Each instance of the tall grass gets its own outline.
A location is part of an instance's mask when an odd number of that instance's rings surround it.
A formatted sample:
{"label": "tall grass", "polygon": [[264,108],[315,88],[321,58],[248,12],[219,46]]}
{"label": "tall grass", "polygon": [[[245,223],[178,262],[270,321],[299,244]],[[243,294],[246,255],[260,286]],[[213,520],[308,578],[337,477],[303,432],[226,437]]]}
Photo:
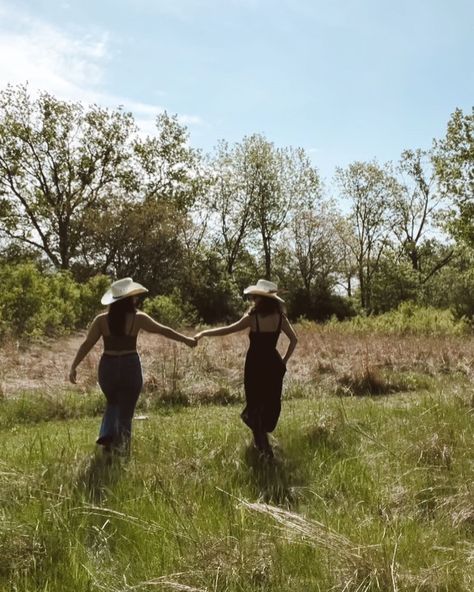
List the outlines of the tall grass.
{"label": "tall grass", "polygon": [[[291,591],[295,590],[469,592],[474,586],[474,521],[472,399],[454,380],[448,389],[442,380],[428,392],[396,394],[375,398],[315,397],[311,388],[284,402],[282,418],[274,439],[276,458],[273,462],[260,458],[249,444],[249,435],[238,418],[238,405],[162,407],[135,424],[132,456],[129,462],[102,456],[92,449],[99,422],[87,405],[76,407],[75,415],[38,423],[13,421],[13,413],[0,422],[0,495],[2,502],[0,588],[19,592],[168,590],[221,591]],[[26,397],[22,405],[37,414],[36,402]],[[0,417],[9,407],[1,405]]]}
{"label": "tall grass", "polygon": [[[275,461],[263,460],[251,446],[249,434],[238,418],[243,396],[242,365],[247,344],[242,335],[202,342],[196,350],[146,337],[140,344],[147,382],[137,410],[142,419],[135,421],[131,461],[103,456],[93,449],[104,401],[96,386],[97,351],[79,369],[79,387],[65,387],[64,376],[77,340],[51,344],[51,351],[34,348],[20,352],[12,343],[4,352],[2,372],[3,396],[0,400],[0,589],[18,592],[188,590],[214,592],[308,591],[373,592],[469,592],[474,589],[474,467],[472,460],[474,397],[472,378],[474,344],[470,336],[367,333],[307,324],[298,326],[299,344],[285,380],[282,418],[274,436]],[[12,375],[19,387],[12,389]]]}

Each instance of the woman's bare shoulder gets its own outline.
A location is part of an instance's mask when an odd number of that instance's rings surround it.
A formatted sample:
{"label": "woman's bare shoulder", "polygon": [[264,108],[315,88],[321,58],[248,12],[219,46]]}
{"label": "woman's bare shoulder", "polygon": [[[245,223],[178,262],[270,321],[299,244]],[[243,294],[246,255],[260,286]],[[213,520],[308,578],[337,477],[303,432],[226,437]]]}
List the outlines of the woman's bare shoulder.
{"label": "woman's bare shoulder", "polygon": [[136,314],[136,318],[140,320],[146,319],[150,319],[151,317],[146,313],[142,311],[137,311]]}
{"label": "woman's bare shoulder", "polygon": [[96,315],[91,324],[96,324],[100,326],[106,321],[108,314],[107,312],[103,312]]}
{"label": "woman's bare shoulder", "polygon": [[137,311],[136,314],[136,324],[139,328],[143,328],[143,327],[151,322],[155,322],[153,321],[155,320],[146,313],[142,311]]}

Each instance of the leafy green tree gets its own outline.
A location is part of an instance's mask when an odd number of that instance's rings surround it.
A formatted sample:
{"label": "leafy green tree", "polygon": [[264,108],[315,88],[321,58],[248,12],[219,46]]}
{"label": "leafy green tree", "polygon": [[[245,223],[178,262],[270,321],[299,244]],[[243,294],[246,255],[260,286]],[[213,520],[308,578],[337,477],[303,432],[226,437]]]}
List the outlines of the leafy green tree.
{"label": "leafy green tree", "polygon": [[180,212],[187,212],[207,190],[210,179],[200,152],[189,146],[189,134],[185,126],[180,124],[176,115],[172,116],[165,112],[156,117],[156,135],[148,136],[144,139],[136,138],[134,142],[135,174],[130,183],[128,190],[143,201],[153,200],[161,202],[165,201],[172,204]]}
{"label": "leafy green tree", "polygon": [[356,261],[360,302],[363,309],[370,312],[372,308],[371,297],[373,277],[377,270],[382,255],[389,243],[389,236],[393,228],[394,222],[391,212],[390,206],[400,191],[400,186],[393,175],[391,168],[387,164],[383,167],[375,162],[354,162],[345,169],[336,168],[336,180],[342,197],[351,201],[350,219],[356,241],[351,240],[347,245],[353,250],[353,254]]}
{"label": "leafy green tree", "polygon": [[419,303],[426,306],[430,305],[444,309],[449,308],[459,317],[465,316],[471,320],[474,314],[474,251],[470,247],[460,244],[454,246],[432,241],[426,248],[428,252],[423,254],[423,258],[431,258],[435,260],[443,260],[448,252],[452,254],[448,264],[442,266],[439,271],[431,276],[420,288],[418,298]]}
{"label": "leafy green tree", "polygon": [[209,249],[203,244],[196,252],[191,266],[184,267],[178,280],[178,284],[183,301],[190,302],[197,311],[200,318],[206,323],[224,322],[234,320],[243,312],[245,305],[240,291],[233,279],[227,273],[224,262],[217,252]]}
{"label": "leafy green tree", "polygon": [[284,234],[281,248],[287,250],[290,255],[291,266],[294,271],[294,277],[297,278],[308,295],[312,292],[316,285],[326,286],[329,291],[333,290],[337,281],[337,274],[340,264],[342,255],[338,238],[334,231],[340,217],[329,202],[320,202],[311,209],[302,210],[295,213],[289,225],[288,229]]}
{"label": "leafy green tree", "polygon": [[418,294],[419,283],[418,272],[413,269],[411,262],[394,250],[386,250],[380,260],[372,279],[371,294],[371,300],[372,312],[378,314],[383,313],[396,308],[403,302],[408,301],[416,301]]}
{"label": "leafy green tree", "polygon": [[80,266],[75,266],[74,271],[77,277],[87,276],[93,270],[109,274],[115,278],[129,276],[137,277],[154,295],[168,293],[178,281],[184,258],[184,248],[179,233],[179,227],[183,216],[173,205],[166,202],[160,203],[153,200],[131,202],[117,199],[111,203],[111,207],[101,213],[91,210],[87,219],[88,236]]}
{"label": "leafy green tree", "polygon": [[299,211],[303,208],[310,208],[321,196],[321,184],[317,171],[312,165],[304,149],[278,148],[261,135],[254,135],[244,139],[243,144],[249,163],[248,171],[253,189],[252,211],[254,227],[260,235],[260,244],[263,253],[265,276],[269,280],[272,275],[272,249],[277,238],[288,223],[292,213]]}
{"label": "leafy green tree", "polygon": [[218,145],[211,164],[214,178],[210,193],[209,206],[215,216],[217,233],[216,244],[225,259],[227,274],[232,275],[237,264],[244,251],[244,245],[252,230],[253,201],[255,196],[256,186],[253,176],[249,174],[250,170],[249,156],[244,144],[235,144],[232,148],[226,141],[221,141]]}
{"label": "leafy green tree", "polygon": [[294,212],[310,207],[321,195],[320,179],[316,170],[311,164],[303,149],[277,148],[262,135],[254,134],[231,147],[225,142],[220,143],[212,163],[215,180],[211,193],[211,206],[217,221],[217,235],[216,242],[225,259],[227,272],[232,275],[240,257],[245,257],[249,251],[254,251],[263,257],[263,275],[269,279],[272,275],[272,253],[278,238],[287,226]]}
{"label": "leafy green tree", "polygon": [[121,179],[128,176],[129,142],[134,126],[132,116],[119,110],[110,111],[94,106],[86,110],[78,103],[61,101],[46,93],[41,93],[36,99],[30,96],[26,87],[8,87],[0,95],[0,219],[4,236],[39,250],[47,257],[56,268],[68,269],[77,256],[85,230],[84,217],[88,209],[100,206],[114,193]]}
{"label": "leafy green tree", "polygon": [[442,139],[435,142],[434,151],[434,160],[439,183],[444,194],[453,200],[453,207],[448,225],[450,232],[457,238],[461,239],[471,246],[474,246],[474,106],[470,113],[465,113],[460,109],[456,109],[448,122],[446,136]]}
{"label": "leafy green tree", "polygon": [[[402,154],[398,167],[398,172],[402,175],[401,186],[401,191],[395,194],[392,206],[394,217],[394,223],[393,230],[403,252],[409,260],[414,271],[420,272],[422,265],[420,258],[420,246],[428,231],[436,229],[436,219],[439,214],[442,203],[442,196],[436,191],[435,180],[435,175],[432,165],[432,155],[429,151],[415,150],[406,150]],[[425,270],[428,275],[430,270]]]}

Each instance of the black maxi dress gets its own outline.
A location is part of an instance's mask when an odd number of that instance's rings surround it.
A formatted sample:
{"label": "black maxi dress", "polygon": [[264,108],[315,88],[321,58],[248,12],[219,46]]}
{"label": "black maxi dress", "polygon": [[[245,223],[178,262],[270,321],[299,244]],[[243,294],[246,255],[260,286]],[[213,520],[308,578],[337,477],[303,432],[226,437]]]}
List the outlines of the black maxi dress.
{"label": "black maxi dress", "polygon": [[246,356],[244,374],[244,382],[246,405],[241,415],[242,420],[254,431],[272,432],[276,426],[280,415],[282,386],[283,378],[286,371],[286,367],[276,347],[281,330],[282,320],[281,313],[277,330],[273,332],[261,332],[259,327],[258,314],[254,313],[256,321],[256,331],[249,332],[250,345]]}

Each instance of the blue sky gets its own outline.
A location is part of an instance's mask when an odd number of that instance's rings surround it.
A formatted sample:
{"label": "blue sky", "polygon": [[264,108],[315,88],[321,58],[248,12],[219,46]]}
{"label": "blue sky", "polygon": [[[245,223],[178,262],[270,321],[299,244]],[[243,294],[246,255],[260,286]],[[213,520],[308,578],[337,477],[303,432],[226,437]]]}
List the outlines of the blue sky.
{"label": "blue sky", "polygon": [[29,82],[31,88],[47,90],[58,97],[115,107],[119,104],[132,111],[143,131],[152,131],[154,118],[163,108],[178,115],[189,129],[191,145],[210,151],[222,137],[232,143],[253,132],[263,133],[278,146],[303,146],[325,179],[330,182],[335,166],[344,166],[355,160],[396,160],[404,148],[429,148],[433,138],[443,136],[450,115],[456,107],[470,109],[474,103],[474,1],[465,0],[177,0],[0,0],[0,84]]}

